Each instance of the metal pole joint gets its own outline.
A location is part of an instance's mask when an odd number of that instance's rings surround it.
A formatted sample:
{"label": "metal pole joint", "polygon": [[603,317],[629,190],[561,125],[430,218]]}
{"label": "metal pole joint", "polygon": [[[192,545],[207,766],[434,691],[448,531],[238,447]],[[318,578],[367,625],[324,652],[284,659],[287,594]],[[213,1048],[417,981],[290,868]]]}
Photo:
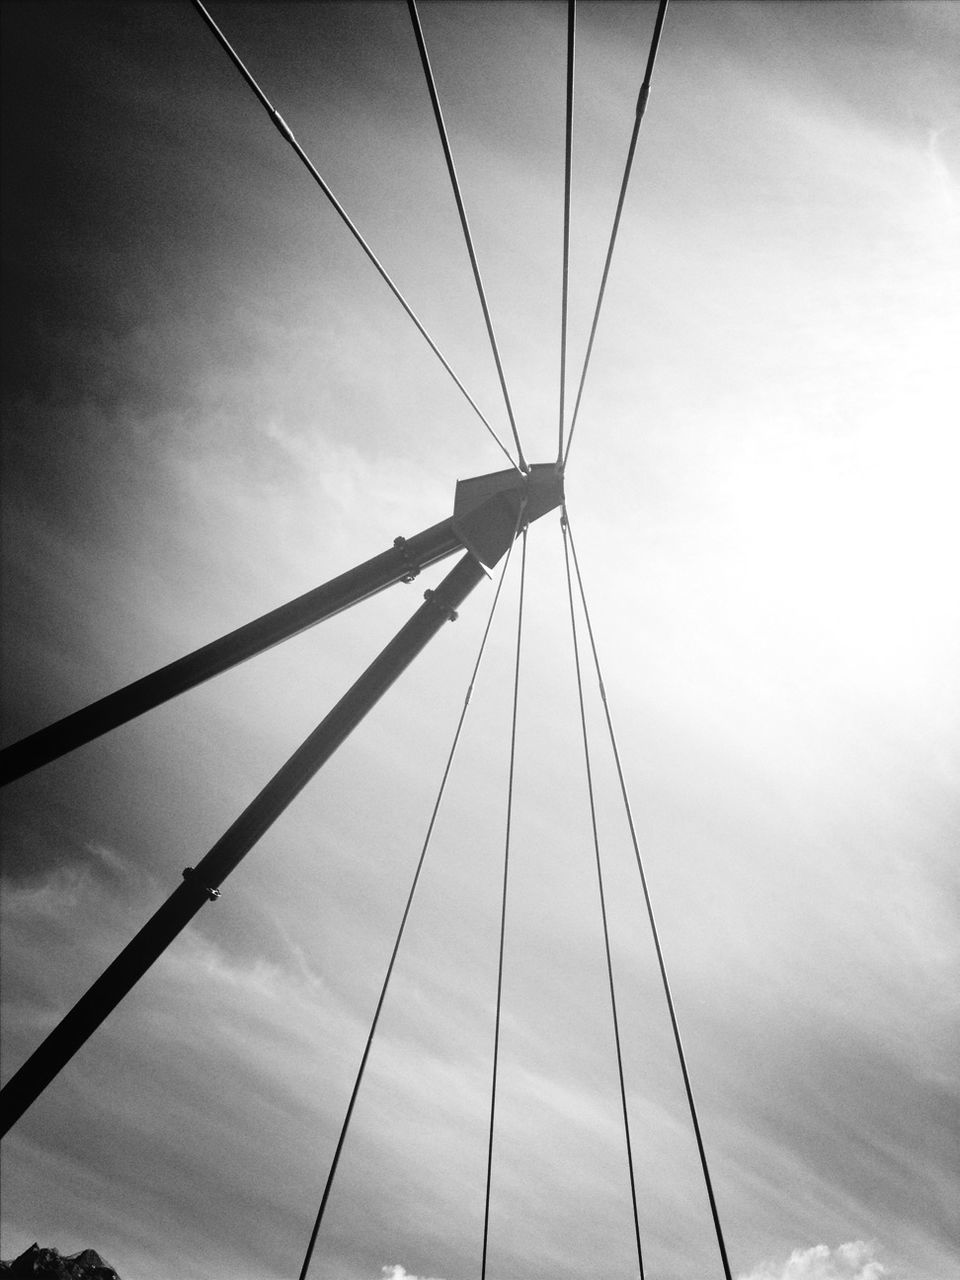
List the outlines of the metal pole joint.
{"label": "metal pole joint", "polygon": [[219,899],[221,895],[220,889],[203,884],[201,882],[196,869],[192,867],[188,867],[183,870],[182,875],[183,879],[189,885],[196,888],[206,901],[213,902]]}
{"label": "metal pole joint", "polygon": [[402,583],[411,583],[420,572],[420,564],[410,552],[406,538],[401,535],[394,539],[394,547],[399,554],[401,560],[407,571],[401,579]]}
{"label": "metal pole joint", "polygon": [[445,602],[439,594],[431,589],[427,589],[424,593],[424,600],[433,607],[441,616],[445,621],[455,622],[458,618],[458,611]]}

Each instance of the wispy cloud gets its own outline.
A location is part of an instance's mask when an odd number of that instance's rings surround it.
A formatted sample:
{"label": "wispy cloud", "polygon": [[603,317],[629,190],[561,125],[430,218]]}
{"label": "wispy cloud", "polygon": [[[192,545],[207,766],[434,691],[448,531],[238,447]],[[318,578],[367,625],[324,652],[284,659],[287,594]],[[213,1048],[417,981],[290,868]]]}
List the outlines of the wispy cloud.
{"label": "wispy cloud", "polygon": [[115,875],[122,875],[126,870],[126,864],[121,854],[107,845],[100,842],[88,842],[85,846],[86,851],[103,867],[109,872]]}

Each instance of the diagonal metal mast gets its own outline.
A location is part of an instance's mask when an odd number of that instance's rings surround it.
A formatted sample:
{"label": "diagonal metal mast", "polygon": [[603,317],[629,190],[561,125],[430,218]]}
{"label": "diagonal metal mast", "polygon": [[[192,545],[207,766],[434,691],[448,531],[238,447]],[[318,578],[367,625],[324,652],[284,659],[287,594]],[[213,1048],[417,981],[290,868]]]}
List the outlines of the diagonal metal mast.
{"label": "diagonal metal mast", "polygon": [[318,587],[87,706],[0,750],[0,786],[5,785],[115,728],[400,581],[411,581],[421,570],[465,547],[452,517],[408,539],[398,537],[390,549]]}
{"label": "diagonal metal mast", "polygon": [[398,536],[392,548],[293,600],[87,706],[0,750],[0,787],[7,784],[359,602],[398,582],[410,582],[421,570],[465,548],[472,550],[488,565],[487,525],[500,529],[513,492],[519,487],[529,494],[533,519],[556,488],[551,466],[536,463],[525,478],[514,471],[471,478],[458,483],[453,516],[407,539]]}
{"label": "diagonal metal mast", "polygon": [[0,1134],[7,1132],[204,905],[220,896],[219,887],[448,619],[455,620],[457,608],[511,546],[521,521],[533,519],[562,503],[562,482],[552,462],[533,468],[530,477],[509,470],[459,483],[455,514],[463,542],[470,549],[435,591],[427,591],[421,607],[194,868],[184,870],[183,881],[0,1091],[3,1118]]}

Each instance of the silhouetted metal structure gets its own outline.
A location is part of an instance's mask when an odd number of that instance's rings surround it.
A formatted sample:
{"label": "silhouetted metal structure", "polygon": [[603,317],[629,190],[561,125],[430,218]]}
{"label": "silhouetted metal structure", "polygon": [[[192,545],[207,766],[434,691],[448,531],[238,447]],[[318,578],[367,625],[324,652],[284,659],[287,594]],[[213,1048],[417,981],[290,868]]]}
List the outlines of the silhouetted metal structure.
{"label": "silhouetted metal structure", "polygon": [[398,581],[410,580],[424,567],[465,548],[466,553],[435,590],[426,590],[423,604],[195,867],[185,869],[179,886],[1,1090],[2,1133],[6,1133],[203,906],[218,897],[223,882],[446,621],[456,619],[456,610],[507,550],[522,527],[563,503],[562,473],[554,463],[533,465],[527,473],[506,470],[458,482],[453,516],[408,540],[397,539],[393,548],[262,617],[6,749],[4,754],[5,783],[31,770]]}

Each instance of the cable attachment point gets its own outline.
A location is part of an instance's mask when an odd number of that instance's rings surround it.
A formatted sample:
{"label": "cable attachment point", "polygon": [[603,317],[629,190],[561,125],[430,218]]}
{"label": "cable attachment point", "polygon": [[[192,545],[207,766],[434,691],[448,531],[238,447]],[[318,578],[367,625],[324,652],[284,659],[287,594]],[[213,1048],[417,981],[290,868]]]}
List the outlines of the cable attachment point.
{"label": "cable attachment point", "polygon": [[[219,889],[206,886],[199,886],[209,901],[213,902],[220,898],[221,894]],[[190,882],[196,881],[197,875],[195,868],[188,867],[183,870],[182,875],[184,880]]]}
{"label": "cable attachment point", "polygon": [[298,145],[292,132],[280,113],[270,105],[267,109],[273,123],[285,140],[296,148]]}
{"label": "cable attachment point", "polygon": [[427,589],[424,593],[424,598],[427,603],[433,605],[447,620],[452,622],[457,620],[458,614],[456,610],[447,604],[431,589]]}
{"label": "cable attachment point", "polygon": [[410,554],[406,540],[402,535],[394,539],[394,547],[398,552],[407,571],[401,580],[405,583],[411,583],[420,572],[420,567]]}

